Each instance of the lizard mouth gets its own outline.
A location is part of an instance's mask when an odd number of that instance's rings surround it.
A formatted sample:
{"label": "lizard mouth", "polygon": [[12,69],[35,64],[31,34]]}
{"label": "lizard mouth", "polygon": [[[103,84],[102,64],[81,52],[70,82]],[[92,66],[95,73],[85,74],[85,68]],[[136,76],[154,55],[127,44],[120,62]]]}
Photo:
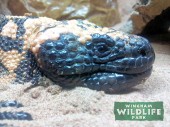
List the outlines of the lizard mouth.
{"label": "lizard mouth", "polygon": [[86,77],[86,79],[84,85],[90,88],[90,89],[99,90],[99,91],[102,90],[109,93],[115,92],[132,87],[137,85],[143,82],[150,76],[152,71],[152,66],[145,71],[140,73],[132,74],[117,73],[111,72],[97,72],[90,75]]}
{"label": "lizard mouth", "polygon": [[[126,64],[127,58],[120,58],[114,61],[112,61],[112,65],[102,64],[101,63],[98,67],[96,66],[92,67],[91,71],[86,72],[79,74],[77,74],[65,73],[69,71],[64,72],[60,71],[54,69],[53,73],[49,73],[48,69],[42,71],[46,74],[51,74],[49,75],[45,75],[53,81],[63,86],[68,87],[78,85],[87,87],[91,89],[100,91],[104,91],[107,93],[114,93],[119,91],[125,89],[135,86],[143,82],[151,75],[152,69],[152,64],[154,60],[153,57],[147,62],[144,62],[143,65],[139,65],[142,67],[137,67],[137,61],[135,67],[134,64],[135,63],[132,58],[128,60],[129,62],[127,63],[131,63],[133,61],[133,64],[124,65]],[[140,61],[141,61],[145,58],[138,59]],[[59,75],[55,73],[59,71]],[[79,70],[80,69],[76,70],[79,71]]]}
{"label": "lizard mouth", "polygon": [[80,74],[66,75],[47,75],[51,80],[65,87],[71,87],[76,85],[87,87],[94,90],[100,91],[104,91],[107,93],[115,93],[120,91],[121,90],[127,89],[137,85],[145,81],[151,74],[152,70],[152,65],[151,67],[139,73],[134,73],[129,74],[125,73],[110,71],[102,71],[100,70],[92,72]]}

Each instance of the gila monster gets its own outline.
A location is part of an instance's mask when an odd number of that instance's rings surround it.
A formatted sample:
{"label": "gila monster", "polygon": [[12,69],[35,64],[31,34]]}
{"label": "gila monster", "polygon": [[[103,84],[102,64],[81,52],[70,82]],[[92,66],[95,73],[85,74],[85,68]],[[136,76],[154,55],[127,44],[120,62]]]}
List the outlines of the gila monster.
{"label": "gila monster", "polygon": [[112,29],[113,28],[100,27],[85,20],[71,20],[57,21],[53,19],[45,17],[21,16],[1,16],[0,19],[0,84],[13,83],[23,84],[30,81],[34,86],[38,84],[43,76],[62,86],[67,86],[80,85],[96,90],[111,93],[137,85],[149,77],[151,73],[155,57],[154,51],[151,45],[147,39],[136,35],[128,34]]}
{"label": "gila monster", "polygon": [[0,19],[0,84],[9,83],[18,83],[23,84],[27,82],[32,82],[33,85],[37,85],[43,75],[62,86],[79,85],[85,86],[91,89],[100,90],[107,92],[112,92],[134,86],[144,80],[150,75],[155,57],[154,51],[149,42],[144,38],[139,36],[127,34],[110,28],[100,27],[87,21],[80,20],[58,21],[45,17],[21,16],[1,16]]}

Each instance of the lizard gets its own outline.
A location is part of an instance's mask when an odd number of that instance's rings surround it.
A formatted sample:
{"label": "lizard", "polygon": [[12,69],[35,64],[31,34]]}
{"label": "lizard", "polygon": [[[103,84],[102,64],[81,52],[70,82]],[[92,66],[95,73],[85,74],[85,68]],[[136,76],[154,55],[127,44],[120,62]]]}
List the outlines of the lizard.
{"label": "lizard", "polygon": [[146,80],[151,74],[153,65],[155,58],[155,53],[149,41],[145,38],[137,35],[129,34],[109,28],[98,26],[86,20],[68,20],[58,21],[47,17],[19,16],[1,15],[0,18],[0,84],[5,84],[7,83],[16,84],[14,83],[23,84],[30,81],[35,86],[38,84],[43,76],[47,77],[52,81],[64,87],[71,86],[80,85],[91,89],[108,93],[112,93],[132,87]]}
{"label": "lizard", "polygon": [[128,34],[106,27],[100,27],[85,20],[71,20],[59,21],[45,17],[21,16],[1,16],[0,25],[0,83],[15,82],[22,84],[26,82],[30,82],[34,85],[38,83],[41,76],[45,76],[57,83],[63,86],[72,85],[82,85],[91,89],[100,90],[107,92],[112,92],[131,87],[148,78],[151,73],[155,57],[154,51],[151,45],[147,39],[136,35]]}

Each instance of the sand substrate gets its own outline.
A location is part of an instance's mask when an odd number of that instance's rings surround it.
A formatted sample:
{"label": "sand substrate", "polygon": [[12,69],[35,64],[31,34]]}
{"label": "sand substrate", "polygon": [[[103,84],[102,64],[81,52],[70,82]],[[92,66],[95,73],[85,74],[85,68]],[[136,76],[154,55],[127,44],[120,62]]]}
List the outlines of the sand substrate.
{"label": "sand substrate", "polygon": [[[22,85],[18,85],[4,84],[0,86],[0,101],[5,100],[16,100],[24,105],[24,107],[18,108],[0,108],[0,112],[7,111],[22,111],[30,113],[34,120],[30,121],[2,120],[0,123],[6,123],[10,125],[22,127],[105,127],[103,126],[112,127],[166,127],[170,127],[170,44],[162,43],[152,43],[153,46],[156,52],[156,60],[153,68],[153,72],[150,78],[143,84],[141,84],[128,91],[117,94],[108,95],[102,92],[98,92],[87,88],[77,87],[73,89],[69,90],[61,89],[58,85],[53,86],[51,85],[46,87],[40,86],[27,90],[26,89],[30,84]],[[164,107],[164,121],[115,121],[115,117],[113,112],[114,106],[114,101],[122,102],[120,101],[133,102],[144,101],[148,102],[157,101],[163,101]]]}

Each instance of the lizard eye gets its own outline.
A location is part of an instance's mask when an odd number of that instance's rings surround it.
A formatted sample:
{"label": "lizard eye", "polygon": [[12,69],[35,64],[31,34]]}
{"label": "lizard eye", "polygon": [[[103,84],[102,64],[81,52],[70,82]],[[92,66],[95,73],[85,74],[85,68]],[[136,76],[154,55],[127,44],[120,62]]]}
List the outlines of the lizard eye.
{"label": "lizard eye", "polygon": [[96,48],[98,48],[98,52],[103,53],[107,51],[108,51],[108,47],[105,45],[100,45]]}
{"label": "lizard eye", "polygon": [[95,51],[94,51],[96,56],[100,57],[104,57],[109,55],[111,51],[111,47],[110,49],[106,44],[102,43],[98,43],[100,44],[96,45],[96,47],[94,47]]}

